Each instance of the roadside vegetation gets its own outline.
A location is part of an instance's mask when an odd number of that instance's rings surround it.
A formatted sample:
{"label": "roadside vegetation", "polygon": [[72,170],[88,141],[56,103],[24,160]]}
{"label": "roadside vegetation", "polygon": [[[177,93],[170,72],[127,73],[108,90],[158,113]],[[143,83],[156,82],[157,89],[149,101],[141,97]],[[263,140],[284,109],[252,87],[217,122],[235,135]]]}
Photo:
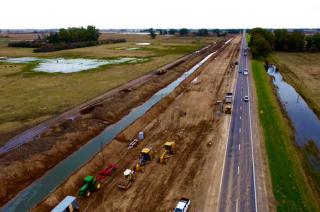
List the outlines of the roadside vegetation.
{"label": "roadside vegetation", "polygon": [[[133,64],[109,65],[93,70],[69,74],[63,74],[57,73],[53,74],[45,73],[40,73],[32,71],[36,64],[35,63],[25,64],[12,64],[0,62],[0,91],[1,95],[0,102],[0,145],[3,145],[10,137],[51,117],[97,96],[113,88],[125,83],[179,58],[217,40],[217,37],[193,37],[181,38],[177,36],[159,36],[159,34],[156,39],[152,39],[147,35],[103,34],[100,35],[101,39],[111,39],[118,38],[125,39],[129,42],[74,49],[45,53],[35,53],[29,48],[11,48],[6,46],[11,38],[0,38],[0,56],[15,57],[34,57],[55,58],[59,57],[68,58],[87,58],[100,59],[116,57],[127,57],[148,58],[148,62]],[[136,44],[139,43],[151,43],[147,46],[141,46]],[[26,35],[20,35],[27,39]],[[14,38],[19,40],[19,36]]]}
{"label": "roadside vegetation", "polygon": [[255,28],[250,31],[251,37],[249,44],[250,49],[251,47],[252,56],[255,58],[263,57],[267,57],[273,50],[277,51],[292,52],[320,52],[320,34],[318,33],[311,35],[306,35],[298,30],[292,31],[294,32],[289,32],[285,29],[277,29],[272,31],[265,29],[259,28]]}
{"label": "roadside vegetation", "polygon": [[294,133],[289,122],[285,116],[282,109],[279,104],[276,96],[275,91],[270,82],[270,79],[265,70],[264,65],[264,61],[258,60],[252,60],[252,68],[258,100],[258,106],[260,121],[263,131],[265,141],[268,160],[272,181],[273,190],[277,203],[277,211],[319,211],[320,209],[318,199],[313,190],[304,170],[301,154],[294,143]]}

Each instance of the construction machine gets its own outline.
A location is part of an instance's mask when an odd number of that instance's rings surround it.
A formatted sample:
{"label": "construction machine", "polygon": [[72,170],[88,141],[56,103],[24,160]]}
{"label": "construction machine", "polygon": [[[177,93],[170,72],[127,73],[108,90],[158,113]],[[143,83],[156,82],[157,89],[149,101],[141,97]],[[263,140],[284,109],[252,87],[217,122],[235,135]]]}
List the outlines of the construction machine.
{"label": "construction machine", "polygon": [[171,141],[169,141],[165,143],[163,147],[164,147],[164,150],[161,155],[159,159],[159,162],[162,164],[166,164],[169,158],[173,156],[175,153],[175,146],[176,146],[175,142]]}
{"label": "construction machine", "polygon": [[118,184],[118,188],[121,189],[128,190],[126,189],[130,188],[135,179],[135,172],[133,170],[127,169],[124,172],[124,177]]}
{"label": "construction machine", "polygon": [[140,153],[138,160],[138,162],[135,166],[134,168],[136,172],[143,172],[143,168],[142,168],[147,162],[152,160],[153,156],[152,155],[152,149],[147,147],[145,149],[144,147]]}
{"label": "construction machine", "polygon": [[231,114],[231,106],[230,105],[226,106],[225,114],[226,113],[227,114]]}
{"label": "construction machine", "polygon": [[83,197],[90,197],[91,193],[96,190],[99,190],[101,188],[101,184],[95,177],[91,176],[86,176],[83,181],[83,185],[80,189],[79,191],[79,195]]}

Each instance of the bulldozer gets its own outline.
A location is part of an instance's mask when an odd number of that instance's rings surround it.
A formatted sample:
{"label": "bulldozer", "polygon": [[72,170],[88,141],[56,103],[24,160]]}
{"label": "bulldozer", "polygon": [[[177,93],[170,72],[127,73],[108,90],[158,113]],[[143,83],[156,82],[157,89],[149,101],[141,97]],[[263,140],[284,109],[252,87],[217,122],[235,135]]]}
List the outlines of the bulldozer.
{"label": "bulldozer", "polygon": [[135,172],[133,170],[127,169],[124,172],[124,177],[118,184],[118,188],[121,189],[126,190],[131,187],[131,186],[135,179]]}
{"label": "bulldozer", "polygon": [[231,114],[231,106],[229,104],[226,108],[225,113],[227,114]]}
{"label": "bulldozer", "polygon": [[142,168],[147,162],[152,160],[153,159],[152,154],[152,150],[153,149],[145,147],[147,148],[143,148],[140,154],[138,159],[138,163],[135,166],[135,171],[138,172],[142,172],[143,170],[143,168]]}
{"label": "bulldozer", "polygon": [[165,143],[163,147],[164,147],[164,150],[161,155],[159,159],[159,162],[162,164],[166,164],[169,158],[173,156],[175,153],[175,146],[176,146],[175,142],[171,141],[169,141]]}
{"label": "bulldozer", "polygon": [[86,176],[83,181],[83,185],[80,189],[79,191],[79,195],[83,197],[90,197],[91,193],[96,190],[99,190],[101,188],[101,184],[95,177],[91,176]]}

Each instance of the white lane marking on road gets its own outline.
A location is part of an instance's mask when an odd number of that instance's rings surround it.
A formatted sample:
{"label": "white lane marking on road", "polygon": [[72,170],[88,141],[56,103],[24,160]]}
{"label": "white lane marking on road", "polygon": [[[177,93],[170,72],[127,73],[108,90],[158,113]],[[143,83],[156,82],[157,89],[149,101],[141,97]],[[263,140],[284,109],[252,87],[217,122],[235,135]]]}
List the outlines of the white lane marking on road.
{"label": "white lane marking on road", "polygon": [[239,167],[238,165],[237,173],[239,176]]}
{"label": "white lane marking on road", "polygon": [[240,150],[240,143],[239,145],[239,152]]}
{"label": "white lane marking on road", "polygon": [[240,117],[240,121],[242,119],[241,115]]}
{"label": "white lane marking on road", "polygon": [[[248,104],[249,108],[248,106],[249,112],[249,124],[250,134],[251,146],[251,150],[253,167],[253,171],[254,187],[255,203],[255,211],[258,212],[257,203],[257,196],[256,187],[255,170],[255,164],[254,159],[253,144],[252,131],[251,114],[251,105],[249,100]],[[247,80],[248,95],[250,95],[250,91],[249,86],[250,88],[249,79],[248,77]],[[246,57],[245,64],[246,62],[246,68],[247,66],[247,59]]]}
{"label": "white lane marking on road", "polygon": [[241,128],[239,128],[239,133],[241,133]]}
{"label": "white lane marking on road", "polygon": [[240,110],[242,110],[242,106],[240,106]]}
{"label": "white lane marking on road", "polygon": [[238,211],[238,200],[237,198],[236,205],[236,212]]}

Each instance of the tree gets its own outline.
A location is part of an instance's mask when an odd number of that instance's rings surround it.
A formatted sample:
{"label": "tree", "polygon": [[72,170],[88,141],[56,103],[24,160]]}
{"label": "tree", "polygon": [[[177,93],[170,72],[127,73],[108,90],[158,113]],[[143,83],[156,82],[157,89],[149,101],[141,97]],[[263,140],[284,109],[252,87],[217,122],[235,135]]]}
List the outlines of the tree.
{"label": "tree", "polygon": [[320,35],[318,32],[317,34],[310,36],[306,37],[306,48],[308,51],[315,52],[319,52],[320,50]]}
{"label": "tree", "polygon": [[299,32],[294,32],[288,35],[288,37],[287,46],[288,44],[288,51],[293,52],[295,52],[304,51],[305,43],[305,37],[303,33]]}
{"label": "tree", "polygon": [[176,34],[177,30],[175,29],[169,29],[168,34],[172,35]]}
{"label": "tree", "polygon": [[189,34],[189,30],[187,28],[183,28],[179,30],[180,37],[181,36],[187,36]]}
{"label": "tree", "polygon": [[266,57],[270,54],[272,49],[270,43],[261,35],[257,35],[254,37],[254,41],[251,45],[251,52],[254,58],[262,57]]}
{"label": "tree", "polygon": [[271,53],[273,45],[275,40],[274,36],[271,32],[261,28],[255,28],[251,30],[251,36],[250,40],[249,45],[251,49],[252,54],[254,58],[261,57],[266,57]]}
{"label": "tree", "polygon": [[208,32],[209,34],[208,29],[199,29],[197,33],[198,36],[208,36]]}
{"label": "tree", "polygon": [[274,49],[275,47],[275,50],[283,51],[287,51],[288,49],[288,31],[285,29],[276,29],[275,31],[274,29],[275,44]]}
{"label": "tree", "polygon": [[149,31],[147,32],[151,33],[149,34],[152,39],[155,39],[157,35],[154,29],[153,28],[151,28],[147,30]]}
{"label": "tree", "polygon": [[56,43],[63,42],[68,43],[77,42],[96,41],[98,41],[100,35],[99,31],[96,27],[92,26],[87,26],[87,28],[86,29],[82,27],[79,28],[73,27],[67,29],[61,28],[58,33],[51,33],[51,34],[47,36],[46,40],[50,43]]}

